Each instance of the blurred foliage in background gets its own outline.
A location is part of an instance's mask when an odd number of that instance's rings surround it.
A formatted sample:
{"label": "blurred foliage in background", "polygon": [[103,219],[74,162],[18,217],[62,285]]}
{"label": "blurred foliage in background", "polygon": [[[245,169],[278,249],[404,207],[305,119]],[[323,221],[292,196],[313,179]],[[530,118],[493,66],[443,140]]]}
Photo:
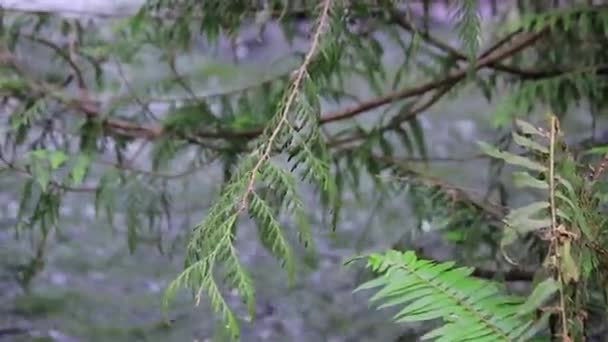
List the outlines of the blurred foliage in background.
{"label": "blurred foliage in background", "polygon": [[[163,251],[176,209],[174,204],[193,179],[219,164],[224,174],[211,208],[192,206],[205,215],[201,223],[177,233],[188,237],[183,271],[167,289],[165,305],[183,287],[191,289],[196,300],[208,300],[231,338],[239,338],[239,320],[223,295],[225,289],[236,289],[255,318],[255,285],[240,259],[236,241],[242,221],[255,222],[261,245],[274,255],[291,280],[298,276],[296,250],[302,247],[314,252],[317,238],[312,227],[339,231],[344,193],[371,190],[361,187],[364,176],[373,180],[373,191],[389,202],[394,195],[406,193],[420,221],[438,223],[445,238],[457,244],[467,265],[467,255],[479,253],[480,242],[491,247],[484,253],[501,262],[490,269],[451,270],[453,265],[422,261],[410,253],[371,256],[370,265],[380,274],[376,285],[386,285],[384,294],[399,303],[421,297],[405,318],[423,320],[441,317],[451,322],[434,335],[451,342],[475,337],[483,340],[518,340],[539,331],[563,340],[581,340],[593,315],[601,315],[606,308],[603,273],[605,242],[601,213],[604,203],[601,154],[607,152],[594,130],[589,140],[567,149],[556,123],[575,108],[585,107],[594,122],[605,115],[608,6],[601,1],[494,1],[472,0],[436,1],[240,1],[150,0],[133,16],[115,15],[113,27],[61,12],[2,10],[0,54],[0,93],[2,100],[0,172],[21,176],[20,206],[13,226],[16,238],[28,236],[33,240],[31,261],[18,267],[17,276],[25,291],[44,265],[46,243],[61,230],[61,204],[74,193],[88,193],[98,218],[124,229],[131,252],[142,242],[154,243]],[[543,200],[523,209],[509,210],[498,181],[492,183],[486,195],[478,196],[429,175],[425,129],[418,118],[440,100],[455,96],[467,86],[475,86],[497,107],[486,116],[504,133],[519,118],[551,109],[550,125],[519,122],[518,133],[500,135],[492,145],[482,144],[482,151],[494,158],[490,170],[497,178],[507,163],[525,167],[537,173],[517,173],[515,182]],[[242,86],[242,45],[263,41],[266,28],[275,25],[294,46],[274,63],[273,76]],[[509,282],[511,277],[538,284],[528,298],[492,297],[499,291],[474,276]],[[196,48],[211,50],[227,42],[234,53],[184,69],[184,62]],[[404,51],[402,63],[388,72],[381,38],[390,40]],[[459,41],[445,41],[431,29],[439,20],[458,31]],[[362,99],[347,92],[352,80],[366,83],[374,97]],[[325,216],[321,224],[310,223],[309,201],[322,203]],[[476,322],[489,321],[489,325],[477,326],[459,309],[463,304],[482,308]],[[146,77],[140,66],[152,62],[164,71],[164,77]],[[426,287],[431,279],[439,283],[432,285],[450,292],[453,303]],[[256,37],[243,43],[238,36],[244,29],[253,30]],[[217,93],[199,93],[202,86],[216,86]],[[37,50],[43,50],[52,58],[35,58]],[[517,261],[507,249],[518,244]],[[449,14],[441,19],[436,8],[446,8]],[[507,153],[513,142],[522,150]],[[427,273],[414,282],[415,270]],[[497,192],[502,203],[491,202]],[[530,218],[540,212],[549,216]],[[531,140],[535,134],[544,141]]]}

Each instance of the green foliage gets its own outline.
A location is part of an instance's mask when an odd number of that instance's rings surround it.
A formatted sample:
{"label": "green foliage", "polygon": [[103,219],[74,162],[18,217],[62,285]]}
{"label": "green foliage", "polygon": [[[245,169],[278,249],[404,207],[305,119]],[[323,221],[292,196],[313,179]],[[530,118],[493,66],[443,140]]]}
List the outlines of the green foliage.
{"label": "green foliage", "polygon": [[[604,6],[572,6],[574,7],[549,10],[538,13],[527,13],[507,26],[508,31],[519,30],[541,32],[548,29],[552,34],[541,46],[545,47],[556,44],[561,44],[561,50],[547,49],[537,64],[537,73],[528,75],[524,81],[513,83],[513,93],[501,101],[494,115],[494,123],[499,126],[508,124],[513,117],[521,117],[541,105],[550,106],[551,110],[559,115],[567,112],[585,100],[601,107],[605,103],[602,95],[606,86],[605,78],[601,75],[605,65],[597,63],[598,58],[603,59],[599,47],[589,41],[595,41],[595,37],[604,36],[608,29],[608,9]],[[583,46],[590,49],[587,56],[570,56],[561,52],[569,48],[579,49]]]}
{"label": "green foliage", "polygon": [[530,112],[536,107],[543,104],[550,105],[557,113],[564,113],[568,111],[570,107],[577,104],[582,99],[589,99],[593,101],[601,99],[600,94],[605,85],[606,81],[602,78],[597,76],[597,70],[593,69],[589,70],[575,71],[565,73],[557,76],[541,80],[537,80],[527,81],[517,87],[513,93],[501,101],[497,106],[493,121],[496,126],[503,126],[508,124],[513,117],[520,117]]}
{"label": "green foliage", "polygon": [[333,196],[334,188],[327,162],[327,154],[319,140],[318,120],[319,106],[316,87],[313,83],[309,68],[317,56],[327,57],[323,49],[327,25],[330,25],[331,1],[327,1],[323,5],[310,51],[299,69],[294,73],[292,85],[287,89],[279,111],[263,134],[257,146],[249,156],[241,161],[228,183],[224,186],[220,198],[210,210],[202,223],[196,227],[188,246],[185,270],[167,289],[167,299],[173,297],[180,286],[192,287],[199,293],[206,291],[214,310],[219,313],[232,338],[238,338],[239,332],[237,320],[220,293],[215,277],[215,270],[222,264],[227,285],[237,289],[249,308],[249,313],[252,317],[255,312],[255,298],[251,277],[242,266],[233,243],[239,216],[245,209],[258,225],[261,240],[286,268],[292,280],[295,274],[293,254],[273,209],[265,198],[258,194],[260,186],[267,186],[279,193],[279,199],[294,216],[301,229],[299,234],[307,247],[311,241],[311,236],[301,200],[297,194],[296,185],[291,175],[272,163],[272,151],[287,151],[293,169],[300,168],[302,179],[315,182],[322,191]]}
{"label": "green foliage", "polygon": [[522,29],[528,31],[540,31],[548,27],[552,29],[564,30],[565,32],[582,30],[587,31],[591,29],[591,25],[596,25],[604,29],[608,29],[607,10],[604,6],[579,6],[581,5],[568,8],[553,9],[539,13],[525,13],[522,18],[510,24],[508,28],[512,30]]}
{"label": "green foliage", "polygon": [[463,0],[459,2],[459,6],[456,12],[456,18],[460,37],[465,47],[470,63],[474,64],[475,63],[480,44],[481,24],[480,16],[478,12],[479,4],[479,0]]}
{"label": "green foliage", "polygon": [[525,302],[522,298],[506,295],[503,290],[495,283],[471,277],[474,268],[466,267],[455,268],[454,262],[438,263],[428,260],[418,259],[414,252],[404,252],[390,251],[383,255],[376,254],[369,256],[368,266],[380,276],[360,286],[357,290],[381,287],[380,291],[371,298],[371,302],[384,301],[380,308],[406,305],[393,318],[398,322],[413,322],[442,319],[443,325],[425,334],[422,340],[435,339],[439,341],[525,341],[534,336],[543,320],[535,324],[533,313],[557,288],[547,283],[539,288],[532,301]]}
{"label": "green foliage", "polygon": [[[504,289],[498,289],[494,283],[473,277],[474,267],[454,268],[454,262],[441,263],[420,259],[412,252],[389,251],[384,255],[374,254],[368,257],[368,266],[377,274],[376,278],[360,286],[358,290],[383,287],[370,301],[384,301],[380,308],[405,305],[393,318],[398,322],[426,321],[442,318],[442,325],[425,335],[423,339],[435,338],[442,341],[529,340],[549,329],[552,334],[560,334],[576,340],[583,338],[585,333],[584,321],[580,319],[579,312],[593,306],[590,300],[603,290],[603,277],[599,275],[604,272],[605,242],[601,236],[601,230],[605,223],[599,206],[606,199],[597,200],[598,168],[591,177],[575,161],[562,139],[563,135],[554,116],[550,116],[550,129],[539,128],[525,121],[516,120],[517,130],[512,133],[513,141],[529,154],[521,155],[499,149],[485,143],[480,143],[481,150],[492,157],[526,170],[514,173],[515,186],[520,189],[532,189],[543,198],[509,211],[502,219],[504,226],[500,245],[506,259],[515,264],[511,254],[524,258],[519,242],[532,235],[538,238],[545,254],[542,266],[536,273],[533,290],[526,300],[507,295]],[[556,315],[560,323],[556,325],[549,324],[549,315]],[[536,310],[545,311],[540,320],[534,317]],[[554,309],[546,310],[546,305],[554,305]]]}
{"label": "green foliage", "polygon": [[[560,295],[562,299],[560,306],[560,316],[565,322],[562,327],[562,333],[567,335],[568,331],[577,339],[585,330],[575,318],[577,312],[590,305],[583,299],[604,286],[595,282],[599,273],[604,272],[602,265],[604,243],[601,237],[601,228],[606,222],[601,217],[600,201],[593,200],[597,179],[588,176],[585,171],[577,164],[561,139],[562,135],[555,119],[551,116],[551,124],[556,126],[549,130],[543,130],[523,121],[516,122],[519,129],[525,136],[513,132],[516,143],[532,154],[526,158],[485,146],[484,151],[494,157],[503,159],[508,164],[526,167],[529,171],[515,173],[515,185],[521,189],[532,188],[544,195],[545,199],[531,203],[511,211],[504,219],[505,226],[501,244],[507,258],[513,260],[506,248],[513,246],[521,238],[530,234],[536,235],[547,244],[544,267],[555,273],[560,283]],[[580,282],[588,282],[584,289],[575,285]],[[577,299],[564,303],[564,297]]]}
{"label": "green foliage", "polygon": [[[501,127],[546,105],[560,115],[589,104],[596,120],[605,104],[607,7],[564,1],[559,9],[548,2],[520,1],[496,36],[482,31],[480,0],[453,1],[451,25],[461,44],[448,43],[429,23],[435,1],[423,0],[421,18],[415,18],[409,2],[387,1],[232,1],[150,0],[132,17],[115,22],[109,33],[102,29],[110,25],[50,14],[2,12],[0,58],[0,96],[6,112],[0,153],[0,168],[23,180],[16,231],[38,233],[31,261],[22,267],[19,276],[24,288],[43,267],[47,237],[60,226],[60,207],[71,193],[89,194],[98,218],[104,217],[115,228],[124,226],[127,246],[132,251],[151,234],[163,252],[163,226],[172,227],[172,213],[182,211],[176,199],[186,202],[205,218],[191,230],[176,233],[187,236],[184,270],[167,289],[165,307],[183,286],[192,290],[196,300],[208,300],[232,338],[239,338],[239,321],[224,292],[235,288],[253,317],[255,313],[255,289],[250,272],[240,261],[237,241],[244,223],[255,223],[261,245],[278,260],[292,282],[298,274],[298,252],[291,240],[295,235],[304,247],[314,251],[315,237],[304,194],[313,187],[326,215],[321,225],[337,230],[345,217],[344,204],[350,192],[363,199],[370,179],[383,204],[394,204],[393,197],[405,195],[420,226],[428,222],[447,239],[457,244],[468,264],[501,251],[514,263],[512,250],[534,250],[515,261],[526,264],[539,248],[548,265],[529,265],[545,271],[561,270],[560,282],[537,271],[537,284],[525,304],[522,297],[513,306],[505,291],[471,276],[471,269],[458,269],[396,252],[374,257],[371,267],[387,273],[376,281],[388,290],[379,297],[401,296],[424,295],[417,304],[429,304],[425,316],[446,319],[443,329],[434,331],[446,337],[467,322],[478,329],[460,331],[490,339],[489,326],[508,334],[522,334],[538,322],[528,319],[533,311],[553,299],[555,291],[573,303],[564,310],[573,337],[582,324],[577,313],[602,293],[605,238],[602,214],[607,184],[599,179],[589,180],[583,165],[597,156],[585,155],[585,161],[549,142],[547,131],[517,120],[518,131],[496,146],[480,143],[481,150],[494,159],[492,169],[505,163],[525,170],[514,173],[514,185],[539,197],[523,207],[504,213],[508,200],[496,206],[485,196],[476,196],[432,176],[427,168],[433,161],[421,116],[436,104],[463,91],[465,81],[499,104],[487,119]],[[281,60],[267,61],[272,70],[264,72],[237,57],[206,55],[189,70],[184,64],[196,51],[240,44],[241,29],[256,29],[259,38],[242,44],[263,44],[268,26],[277,25],[290,43],[309,40],[312,46],[302,53],[299,43],[291,45]],[[221,164],[223,180],[212,206],[191,199],[193,186],[211,178],[210,166]],[[479,308],[491,325],[482,325],[462,303]],[[422,270],[435,277],[402,289]],[[461,310],[462,322],[445,315],[446,308]],[[507,150],[504,141],[511,141],[527,152],[522,154]],[[496,303],[474,295],[476,289],[500,299]],[[445,307],[435,306],[450,293],[459,295]],[[557,246],[561,258],[555,263],[547,249]],[[152,64],[162,75],[154,78],[144,66]],[[503,186],[498,173],[491,175],[493,186]],[[302,23],[317,23],[304,35]],[[385,182],[380,175],[396,177],[400,182]],[[359,87],[369,91],[369,98],[362,98]],[[490,252],[478,255],[482,243]],[[433,284],[442,286],[443,292],[434,292]],[[550,169],[557,175],[551,185]]]}

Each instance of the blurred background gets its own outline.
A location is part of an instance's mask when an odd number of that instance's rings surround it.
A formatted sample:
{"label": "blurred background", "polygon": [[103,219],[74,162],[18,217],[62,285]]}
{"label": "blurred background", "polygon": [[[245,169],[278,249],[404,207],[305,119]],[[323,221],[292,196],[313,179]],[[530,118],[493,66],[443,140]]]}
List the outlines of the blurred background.
{"label": "blurred background", "polygon": [[[0,332],[0,341],[53,341],[57,342],[134,341],[206,341],[211,339],[216,325],[214,316],[204,302],[197,308],[185,290],[165,317],[161,310],[161,300],[167,284],[178,275],[183,265],[183,255],[187,232],[204,217],[205,209],[212,204],[222,179],[222,167],[213,163],[184,183],[175,181],[169,185],[178,195],[171,198],[172,215],[162,231],[151,230],[141,236],[132,254],[120,213],[113,226],[96,214],[94,194],[85,192],[66,195],[60,209],[61,225],[45,246],[44,267],[31,281],[29,292],[24,291],[16,275],[35,252],[35,244],[28,234],[16,234],[15,228],[24,178],[9,172],[0,172]],[[353,294],[353,289],[369,277],[359,265],[343,266],[346,259],[372,251],[382,251],[396,245],[423,250],[425,254],[444,261],[459,252],[434,229],[441,223],[421,219],[412,211],[407,194],[380,203],[371,179],[364,177],[360,197],[352,194],[345,197],[338,229],[332,233],[314,195],[308,202],[314,215],[313,226],[318,243],[318,255],[299,253],[298,274],[295,285],[289,287],[285,272],[277,272],[278,264],[261,245],[254,227],[240,228],[239,249],[243,261],[253,273],[258,299],[258,316],[254,322],[244,323],[242,341],[417,341],[420,327],[390,323],[391,311],[369,308],[366,294]],[[470,87],[444,99],[420,115],[431,173],[472,192],[485,192],[494,180],[488,159],[478,158],[477,140],[493,141],[506,131],[493,127],[491,115],[500,96],[488,100],[476,87]],[[310,23],[303,19],[293,45],[289,44],[279,26],[270,21],[261,35],[255,23],[245,27],[234,42],[222,37],[217,46],[200,39],[190,53],[178,55],[177,62],[182,74],[209,73],[213,75],[196,84],[196,92],[201,96],[245,87],[287,72],[294,66],[293,51],[305,51],[309,44],[307,33]],[[138,0],[74,0],[68,1],[36,0],[4,0],[0,6],[13,9],[58,12],[81,21],[86,30],[100,36],[111,37],[115,26],[143,4]],[[110,63],[104,66],[106,74],[120,75],[136,86],[158,82],[170,76],[170,69],[155,62],[158,52],[152,48],[137,55],[141,63],[120,69]],[[601,129],[603,122],[593,121],[590,114],[581,110],[567,117],[563,124],[571,140],[580,142]],[[56,68],[49,49],[37,44],[24,44],[20,48],[22,59],[33,71],[43,73]],[[449,11],[440,4],[432,8],[431,28],[435,35],[456,46],[459,40],[451,25]],[[382,62],[388,74],[396,74],[405,57],[402,49],[380,32],[377,37],[384,50]],[[483,26],[489,30],[508,13],[512,1],[482,1]],[[369,99],[377,96],[367,83],[354,79],[342,90],[359,99]],[[149,148],[144,146],[144,153],[132,164],[143,169],[150,166]],[[509,203],[525,200],[511,193],[508,177],[503,180]],[[118,83],[112,92],[129,96],[129,86]],[[172,161],[169,174],[185,170],[185,165]],[[346,104],[324,103],[324,112],[342,108]],[[152,110],[162,112],[167,105],[160,101],[151,105]],[[58,32],[45,31],[49,39],[61,39]],[[402,87],[413,80],[413,75],[395,83]],[[0,117],[0,132],[5,131],[9,121]],[[372,114],[355,119],[365,126]],[[92,171],[99,176],[104,174],[103,164]],[[240,300],[229,294],[229,298],[237,308]],[[23,329],[23,334],[8,334],[12,329]],[[379,84],[387,92],[394,84]],[[342,124],[337,123],[327,129],[339,130]],[[412,38],[404,33],[402,39],[406,43]],[[166,317],[172,322],[170,326],[163,324]]]}

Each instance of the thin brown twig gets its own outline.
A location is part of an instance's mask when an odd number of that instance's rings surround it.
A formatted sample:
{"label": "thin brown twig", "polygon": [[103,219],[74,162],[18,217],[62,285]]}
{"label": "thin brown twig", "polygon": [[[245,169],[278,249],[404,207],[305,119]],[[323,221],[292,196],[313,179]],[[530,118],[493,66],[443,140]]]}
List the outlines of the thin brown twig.
{"label": "thin brown twig", "polygon": [[480,56],[480,58],[484,58],[495,52],[495,51],[499,49],[510,41],[516,36],[523,32],[520,30],[516,30],[509,33],[502,38],[497,41],[490,47],[483,52]]}
{"label": "thin brown twig", "polygon": [[[460,70],[438,81],[433,81],[414,87],[394,92],[350,108],[327,115],[320,119],[321,123],[328,123],[341,120],[352,117],[363,112],[382,106],[394,101],[420,95],[437,88],[463,80],[467,76],[468,70]],[[543,30],[539,32],[526,35],[518,41],[507,48],[497,50],[496,52],[478,60],[475,69],[478,69],[513,55],[531,45],[539,39],[547,30]]]}
{"label": "thin brown twig", "polygon": [[[442,98],[446,94],[451,90],[456,83],[446,85],[438,90],[431,98],[421,105],[407,112],[401,113],[394,117],[389,123],[378,130],[381,133],[392,130],[399,126],[403,123],[411,120],[428,109]],[[359,134],[354,136],[332,141],[328,141],[328,146],[335,148],[340,146],[358,141],[366,138],[366,136],[364,135]]]}
{"label": "thin brown twig", "polygon": [[501,221],[505,216],[508,208],[496,203],[479,198],[475,198],[472,194],[475,190],[467,190],[456,186],[436,177],[430,176],[408,165],[406,160],[399,159],[387,156],[376,155],[372,155],[373,158],[389,165],[395,166],[408,172],[415,175],[423,184],[434,186],[437,186],[452,194],[456,198],[460,200],[471,204],[480,209],[487,214],[498,221]]}
{"label": "thin brown twig", "polygon": [[321,38],[325,31],[329,15],[331,4],[331,0],[324,0],[317,29],[313,37],[311,47],[302,64],[295,75],[291,90],[288,96],[283,109],[281,113],[279,122],[273,129],[268,139],[261,155],[256,164],[252,169],[250,178],[244,195],[240,205],[239,213],[246,208],[249,196],[254,190],[254,186],[258,171],[263,164],[269,157],[275,141],[284,125],[288,125],[288,115],[290,112],[298,94],[299,94],[301,85],[307,75],[309,66],[319,47]]}
{"label": "thin brown twig", "polygon": [[[418,35],[431,45],[453,56],[462,61],[468,61],[469,57],[464,53],[439,39],[427,32],[422,31],[416,28],[415,25],[400,13],[393,11],[391,18],[398,25],[404,29]],[[537,79],[549,77],[555,75],[560,74],[560,71],[554,70],[547,71],[528,69],[524,69],[511,65],[496,62],[487,65],[484,67],[516,75],[523,79]],[[497,49],[509,42],[513,37],[521,31],[514,31],[503,38],[483,53],[481,54],[480,58],[486,57]]]}
{"label": "thin brown twig", "polygon": [[[327,114],[321,117],[319,124],[325,124],[351,118],[355,116],[396,101],[424,94],[429,91],[448,85],[457,83],[467,77],[468,70],[460,70],[440,80],[432,81],[413,87],[393,92],[369,101],[361,103],[355,106]],[[109,118],[104,120],[104,125],[111,129],[116,130],[119,134],[135,138],[156,139],[167,133],[161,126],[144,126],[125,120]],[[493,52],[478,60],[474,68],[479,69],[515,54],[536,42],[547,30],[543,30],[539,32],[528,34],[517,40],[507,47],[498,48]],[[101,111],[100,105],[94,101],[90,100],[88,96],[78,99],[67,100],[51,88],[41,87],[47,92],[52,94],[60,101],[65,102],[67,106],[81,112],[88,117],[94,118],[100,115]],[[196,133],[198,138],[218,139],[241,138],[255,138],[263,132],[262,128],[250,129],[252,130],[205,132]]]}
{"label": "thin brown twig", "polygon": [[78,84],[79,88],[86,89],[86,83],[84,78],[84,74],[81,69],[73,58],[60,47],[52,41],[42,38],[42,37],[29,34],[21,34],[20,36],[45,46],[51,49],[59,56],[68,63],[73,70]]}
{"label": "thin brown twig", "polygon": [[123,69],[121,64],[119,61],[115,61],[115,65],[117,69],[118,74],[127,88],[128,91],[131,98],[135,100],[139,104],[143,111],[149,115],[153,119],[157,120],[154,114],[150,109],[147,103],[144,103],[138,95],[131,83],[126,76]]}
{"label": "thin brown twig", "polygon": [[558,263],[555,268],[559,285],[560,309],[559,308],[562,327],[562,331],[561,333],[563,341],[570,341],[568,330],[565,299],[563,277],[560,262],[562,256],[559,253],[558,244],[560,243],[561,233],[557,223],[557,210],[555,198],[555,148],[558,122],[555,116],[551,114],[550,121],[550,135],[549,158],[549,180],[551,228],[552,231],[551,248],[556,258]]}

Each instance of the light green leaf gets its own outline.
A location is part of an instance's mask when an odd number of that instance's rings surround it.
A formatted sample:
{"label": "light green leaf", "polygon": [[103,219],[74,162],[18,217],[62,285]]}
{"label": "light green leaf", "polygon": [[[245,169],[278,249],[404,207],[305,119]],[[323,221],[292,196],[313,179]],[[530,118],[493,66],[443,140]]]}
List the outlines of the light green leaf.
{"label": "light green leaf", "polygon": [[545,154],[549,154],[549,150],[547,147],[540,144],[530,139],[513,132],[512,135],[514,139],[515,143],[523,147],[526,147],[532,150],[535,150]]}
{"label": "light green leaf", "polygon": [[208,77],[213,76],[217,76],[225,79],[237,77],[242,70],[232,64],[227,63],[213,62],[205,62],[203,66],[200,67],[199,71],[201,76]]}
{"label": "light green leaf", "polygon": [[68,156],[62,151],[51,151],[44,149],[39,149],[37,150],[30,151],[29,156],[30,166],[32,175],[38,182],[45,192],[50,181],[52,175],[52,171],[57,169],[63,165],[68,160]]}
{"label": "light green leaf", "polygon": [[534,312],[537,309],[559,289],[559,282],[552,278],[547,278],[536,286],[533,291],[527,299],[525,303],[520,307],[519,312],[520,315],[523,315]]}
{"label": "light green leaf", "polygon": [[47,165],[43,164],[39,159],[33,159],[30,164],[31,170],[32,175],[37,182],[38,182],[41,187],[43,192],[46,192],[49,183],[51,179],[51,173]]}
{"label": "light green leaf", "polygon": [[551,221],[549,218],[545,219],[533,219],[523,218],[515,222],[516,226],[510,226],[518,232],[522,234],[531,232],[536,231],[540,229],[550,227],[551,225]]}
{"label": "light green leaf", "polygon": [[75,164],[71,172],[71,176],[72,182],[76,185],[80,185],[85,177],[91,162],[91,157],[86,154],[79,154],[76,159]]}
{"label": "light green leaf", "polygon": [[462,231],[449,231],[442,234],[443,238],[447,240],[447,241],[456,242],[461,242],[466,240],[466,233]]}
{"label": "light green leaf", "polygon": [[569,240],[566,240],[560,248],[560,255],[562,276],[566,284],[571,281],[578,282],[580,274],[579,268],[577,263],[572,255],[571,248],[571,244]]}
{"label": "light green leaf", "polygon": [[515,224],[523,219],[527,219],[536,214],[542,210],[549,208],[550,204],[546,201],[538,201],[517,209],[510,212],[505,219],[507,221]]}
{"label": "light green leaf", "polygon": [[549,190],[549,185],[544,181],[539,180],[530,175],[529,173],[521,171],[517,171],[519,172],[514,172],[513,177],[515,187],[520,188],[528,187],[538,189],[545,190]]}
{"label": "light green leaf", "polygon": [[589,226],[582,210],[576,202],[576,196],[574,202],[560,191],[556,191],[555,194],[556,198],[560,199],[570,206],[574,215],[575,222],[577,226],[581,229],[587,238],[591,239],[595,238],[592,230]]}
{"label": "light green leaf", "polygon": [[501,159],[510,164],[521,166],[532,170],[539,171],[545,171],[548,169],[546,167],[538,163],[523,157],[507,152],[501,151],[494,147],[484,142],[478,142],[478,144],[483,153],[498,159]]}
{"label": "light green leaf", "polygon": [[604,146],[597,146],[585,151],[584,154],[587,155],[601,154],[602,155],[608,154],[608,145]]}
{"label": "light green leaf", "polygon": [[566,179],[558,176],[557,179],[559,183],[560,184],[564,186],[568,192],[568,195],[572,197],[576,198],[576,193],[572,184]]}
{"label": "light green leaf", "polygon": [[537,128],[531,124],[527,122],[520,119],[516,119],[515,122],[516,124],[521,130],[524,134],[537,135],[537,136],[546,137],[547,135],[548,134],[542,132]]}
{"label": "light green leaf", "polygon": [[442,326],[426,334],[424,338],[440,341],[493,341],[502,340],[514,331],[520,335],[524,333],[530,325],[531,317],[516,315],[524,300],[500,292],[500,288],[494,283],[471,276],[474,269],[467,267],[456,267],[454,262],[437,263],[431,260],[417,259],[415,254],[410,251],[403,253],[389,251],[383,255],[374,254],[368,257],[368,267],[380,274],[378,277],[360,286],[357,290],[383,287],[374,294],[369,302],[384,301],[379,307],[405,306],[392,318],[398,322],[411,322],[431,320],[439,318],[443,321]]}
{"label": "light green leaf", "polygon": [[68,160],[68,156],[62,151],[54,151],[49,154],[49,159],[51,166],[52,170],[55,170],[61,166]]}
{"label": "light green leaf", "polygon": [[33,158],[42,159],[47,159],[47,158],[49,151],[45,149],[37,149],[29,152],[30,160],[33,156]]}
{"label": "light green leaf", "polygon": [[504,228],[502,237],[500,243],[501,247],[505,247],[510,245],[514,243],[517,239],[518,237],[518,233],[516,230],[509,226],[505,226]]}
{"label": "light green leaf", "polygon": [[559,208],[557,208],[556,211],[556,215],[560,218],[566,221],[567,222],[572,222],[572,218],[562,210]]}

